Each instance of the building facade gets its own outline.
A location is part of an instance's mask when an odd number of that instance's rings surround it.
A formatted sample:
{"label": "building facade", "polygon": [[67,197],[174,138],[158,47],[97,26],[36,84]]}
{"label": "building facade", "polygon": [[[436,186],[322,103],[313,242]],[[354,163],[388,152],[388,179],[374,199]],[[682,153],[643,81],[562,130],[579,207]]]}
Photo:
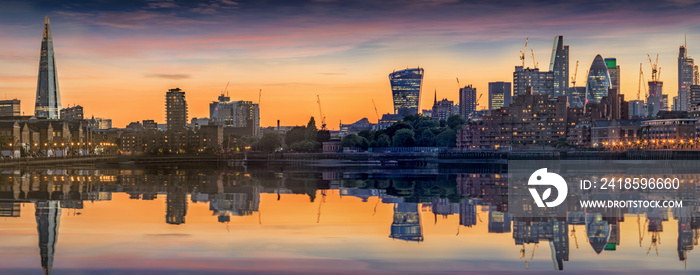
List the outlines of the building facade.
{"label": "building facade", "polygon": [[565,95],[568,89],[569,73],[569,45],[563,45],[563,36],[556,36],[554,39],[552,54],[550,61],[549,71],[553,73],[553,96],[558,96]]}
{"label": "building facade", "polygon": [[607,96],[608,91],[611,87],[611,82],[610,77],[607,66],[604,60],[601,55],[597,55],[594,59],[590,68],[588,72],[586,88],[586,100],[585,104],[592,103],[600,103],[601,99],[605,96]]}
{"label": "building facade", "polygon": [[513,75],[513,96],[517,97],[517,96],[525,94],[528,87],[531,87],[531,94],[545,94],[550,95],[554,94],[554,72],[545,72],[541,71],[537,68],[524,68],[521,66],[516,66]]}
{"label": "building facade", "polygon": [[420,98],[424,73],[424,68],[412,68],[393,72],[389,76],[393,99],[394,107],[394,113],[403,116],[413,114],[418,114],[420,107]]}
{"label": "building facade", "polygon": [[469,85],[459,89],[459,113],[463,118],[467,119],[471,118],[473,114],[477,108],[477,97],[476,88],[473,88],[472,85]]}
{"label": "building facade", "polygon": [[236,132],[247,135],[258,136],[261,134],[260,125],[260,116],[259,105],[250,101],[230,101],[229,97],[222,94],[217,101],[210,103],[210,119],[212,124],[221,125],[227,128],[237,128]]}
{"label": "building facade", "polygon": [[510,106],[511,100],[511,82],[489,82],[489,110],[493,110],[503,108],[501,107],[506,107]]}
{"label": "building facade", "polygon": [[678,65],[678,97],[679,107],[675,107],[680,111],[689,111],[690,109],[689,103],[690,99],[690,86],[695,84],[695,69],[694,60],[687,55],[687,49],[685,45],[679,47]]}
{"label": "building facade", "polygon": [[62,109],[61,110],[61,117],[62,119],[71,120],[83,120],[84,116],[83,107],[79,105],[75,106]]}
{"label": "building facade", "polygon": [[620,91],[620,67],[621,66],[617,65],[616,58],[605,58],[604,60],[606,64],[610,78],[611,88]]}
{"label": "building facade", "polygon": [[17,99],[13,99],[11,100],[0,100],[0,116],[20,116],[21,114],[21,101]]}
{"label": "building facade", "polygon": [[432,109],[432,119],[437,120],[447,120],[448,117],[453,114],[454,108],[454,102],[446,99],[442,99],[441,101],[437,101],[436,98]]}
{"label": "building facade", "polygon": [[179,88],[175,88],[169,90],[166,94],[166,115],[167,131],[178,131],[185,130],[187,125],[187,115],[188,109],[185,97],[185,92]]}
{"label": "building facade", "polygon": [[54,49],[49,17],[46,17],[43,25],[44,27],[41,45],[36,97],[35,112],[35,116],[39,118],[60,119],[61,99],[59,88],[56,64],[55,65]]}

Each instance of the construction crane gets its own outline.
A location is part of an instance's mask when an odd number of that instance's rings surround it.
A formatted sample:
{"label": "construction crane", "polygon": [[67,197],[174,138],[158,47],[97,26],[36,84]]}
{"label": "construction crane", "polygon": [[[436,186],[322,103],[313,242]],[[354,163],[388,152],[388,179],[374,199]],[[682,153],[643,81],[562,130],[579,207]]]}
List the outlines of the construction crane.
{"label": "construction crane", "polygon": [[261,99],[261,91],[262,91],[260,88],[259,92],[259,96],[258,105],[260,105]]}
{"label": "construction crane", "polygon": [[374,99],[372,99],[372,102],[374,107],[378,122],[379,124],[380,119],[376,105]]}
{"label": "construction crane", "polygon": [[538,66],[538,62],[536,62],[535,58],[534,51],[532,48],[531,51],[533,61],[533,65],[536,70]]}
{"label": "construction crane", "polygon": [[658,78],[658,53],[657,53],[655,61],[652,61],[651,57],[648,53],[648,59],[650,63],[652,70],[652,81],[656,82],[656,81],[660,80]]}
{"label": "construction crane", "polygon": [[319,111],[321,120],[321,126],[322,124],[321,130],[326,130],[326,119],[322,112],[321,104],[320,99],[320,95],[317,95],[317,102],[319,107]]}
{"label": "construction crane", "polygon": [[522,63],[522,67],[524,68],[525,62],[525,55],[529,38],[528,36],[526,39],[524,50],[520,52],[520,59]]}
{"label": "construction crane", "polygon": [[461,89],[461,86],[458,78],[456,78],[458,87],[458,89]]}
{"label": "construction crane", "polygon": [[645,98],[647,97],[647,90],[646,85],[644,82],[644,78],[643,74],[642,63],[640,63],[640,68],[639,81],[637,97],[639,101],[640,100],[641,88],[644,87],[645,93],[644,99]]}
{"label": "construction crane", "polygon": [[578,59],[576,62],[574,73],[574,76],[572,78],[572,87],[576,87],[577,72],[579,63]]}
{"label": "construction crane", "polygon": [[475,109],[478,109],[479,105],[479,102],[481,98],[483,95],[483,93],[482,93],[477,97]]}

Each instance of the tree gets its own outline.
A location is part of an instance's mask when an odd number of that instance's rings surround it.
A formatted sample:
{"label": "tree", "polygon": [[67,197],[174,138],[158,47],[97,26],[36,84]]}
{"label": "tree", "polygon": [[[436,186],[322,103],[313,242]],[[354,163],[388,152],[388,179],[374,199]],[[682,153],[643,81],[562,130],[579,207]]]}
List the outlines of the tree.
{"label": "tree", "polygon": [[305,126],[296,126],[291,129],[285,134],[285,143],[289,146],[292,144],[305,140],[305,136],[306,128]]}
{"label": "tree", "polygon": [[317,129],[314,117],[311,117],[306,127],[305,136],[305,140],[317,141],[317,139],[318,129]]}
{"label": "tree", "polygon": [[439,147],[454,147],[456,143],[456,132],[453,130],[448,128],[444,131],[436,136],[436,145]]}
{"label": "tree", "polygon": [[270,152],[274,151],[279,148],[281,144],[280,142],[280,138],[277,132],[275,131],[269,131],[264,133],[260,141],[260,146],[261,150],[266,152]]}
{"label": "tree", "polygon": [[361,141],[361,137],[355,134],[349,134],[342,138],[341,143],[341,147],[346,147],[351,148],[358,147],[358,145]]}
{"label": "tree", "polygon": [[401,129],[397,131],[396,131],[393,137],[392,144],[395,147],[404,147],[413,146],[415,142],[415,134],[413,130],[409,129]]}
{"label": "tree", "polygon": [[374,140],[374,136],[375,136],[374,132],[370,130],[362,130],[357,133],[357,135],[366,139],[369,141],[372,140]]}
{"label": "tree", "polygon": [[425,129],[421,134],[419,140],[418,138],[417,145],[419,146],[423,146],[428,147],[435,146],[436,141],[435,140],[435,136],[431,130],[429,129]]}
{"label": "tree", "polygon": [[315,141],[303,140],[304,141],[297,142],[290,145],[290,149],[294,151],[303,152],[308,152],[315,151],[319,149],[321,144],[320,143]]}
{"label": "tree", "polygon": [[378,136],[376,140],[376,146],[373,147],[387,147],[391,146],[391,140],[388,135],[384,134],[382,134]]}
{"label": "tree", "polygon": [[467,122],[461,115],[457,114],[453,114],[448,117],[447,122],[447,126],[451,128],[452,130],[457,131],[462,128],[463,125],[467,123]]}
{"label": "tree", "polygon": [[393,124],[385,129],[384,133],[388,135],[389,137],[393,137],[398,130],[404,129],[408,129],[412,130],[415,128],[408,123],[403,121],[399,121],[399,122]]}

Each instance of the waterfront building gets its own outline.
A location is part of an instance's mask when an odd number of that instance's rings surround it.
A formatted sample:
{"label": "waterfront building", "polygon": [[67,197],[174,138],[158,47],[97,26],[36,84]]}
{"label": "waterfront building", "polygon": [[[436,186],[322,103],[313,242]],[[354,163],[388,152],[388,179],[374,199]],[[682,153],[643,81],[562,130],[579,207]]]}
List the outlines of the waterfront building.
{"label": "waterfront building", "polygon": [[61,99],[58,82],[57,71],[55,60],[53,43],[49,17],[47,16],[44,21],[43,35],[41,45],[39,68],[36,94],[35,115],[38,118],[60,119]]}
{"label": "waterfront building", "polygon": [[568,83],[569,79],[569,45],[563,45],[563,36],[556,36],[554,39],[552,54],[550,61],[549,71],[552,72],[553,78],[553,91],[552,96],[558,96],[565,95],[569,87]]}
{"label": "waterfront building", "polygon": [[11,100],[0,100],[0,116],[20,116],[21,114],[21,110],[20,105],[21,101],[17,99],[13,99]]}
{"label": "waterfront building", "polygon": [[575,107],[582,108],[585,106],[586,98],[586,89],[585,85],[580,87],[571,87],[568,89],[568,93],[566,95],[568,99],[569,106],[571,107]]}
{"label": "waterfront building", "polygon": [[607,96],[608,91],[611,87],[610,77],[607,66],[601,55],[597,55],[594,59],[588,72],[587,82],[586,87],[586,100],[585,104],[592,103],[600,103],[601,99],[605,96]]}
{"label": "waterfront building", "polygon": [[467,119],[471,118],[476,110],[477,106],[477,97],[476,88],[473,88],[472,85],[469,85],[459,89],[459,113],[463,118]]}
{"label": "waterfront building", "polygon": [[186,129],[187,121],[187,114],[188,110],[187,103],[185,97],[185,92],[179,88],[170,89],[166,94],[166,115],[167,131],[181,131]]}
{"label": "waterfront building", "polygon": [[402,116],[413,114],[418,114],[420,106],[420,99],[424,69],[422,68],[412,68],[404,70],[396,71],[389,74],[389,78],[392,91],[394,109],[394,113]]}
{"label": "waterfront building", "polygon": [[230,97],[221,94],[218,98],[218,101],[210,102],[210,118],[212,124],[222,125],[227,129],[225,130],[240,134],[252,136],[261,136],[260,121],[260,115],[259,104],[248,101],[230,101]]}
{"label": "waterfront building", "polygon": [[407,241],[421,242],[424,240],[420,218],[419,205],[416,203],[409,203],[402,202],[394,204],[394,210],[393,221],[391,225],[390,235],[389,238],[396,239]]}
{"label": "waterfront building", "polygon": [[457,140],[457,147],[461,150],[484,148],[490,149],[517,144],[522,145],[537,143],[551,143],[566,138],[567,127],[569,123],[567,119],[567,100],[566,96],[551,98],[546,94],[536,94],[526,93],[515,98],[511,106],[491,111],[491,114],[483,116],[481,121],[465,125],[458,133]]}
{"label": "waterfront building", "polygon": [[554,95],[554,76],[553,72],[540,71],[538,68],[523,68],[523,66],[516,66],[513,75],[513,96],[517,97],[525,94],[528,87],[530,88],[532,94],[541,94]]}
{"label": "waterfront building", "polygon": [[97,118],[93,117],[87,120],[86,120],[88,128],[96,130],[104,130],[111,129],[112,127],[112,121],[111,119],[101,118],[97,117]]}
{"label": "waterfront building", "polygon": [[620,94],[617,90],[610,88],[607,95],[603,97],[599,103],[588,103],[585,108],[587,115],[591,121],[600,120],[625,120],[629,118],[629,103],[624,100],[624,95]]}
{"label": "waterfront building", "polygon": [[489,89],[488,93],[489,103],[489,110],[493,110],[503,108],[501,107],[506,107],[510,106],[511,100],[511,82],[489,82]]}
{"label": "waterfront building", "polygon": [[69,120],[83,120],[84,118],[83,107],[79,105],[75,105],[75,106],[62,109],[60,110],[61,115],[60,115],[62,119]]}
{"label": "waterfront building", "polygon": [[158,124],[153,120],[143,120],[142,123],[144,130],[151,131],[157,131],[158,129]]}
{"label": "waterfront building", "polygon": [[679,104],[676,110],[683,111],[689,111],[690,109],[689,103],[690,99],[690,86],[695,84],[695,69],[694,60],[687,55],[687,49],[685,45],[679,47],[678,66],[678,98]]}

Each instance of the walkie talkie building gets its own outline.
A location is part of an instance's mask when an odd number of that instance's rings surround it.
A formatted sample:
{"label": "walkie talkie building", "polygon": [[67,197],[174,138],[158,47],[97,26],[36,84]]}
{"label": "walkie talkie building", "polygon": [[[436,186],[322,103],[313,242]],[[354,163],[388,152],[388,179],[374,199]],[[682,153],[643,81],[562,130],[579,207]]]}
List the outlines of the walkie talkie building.
{"label": "walkie talkie building", "polygon": [[419,109],[420,97],[423,75],[424,77],[424,68],[412,68],[399,71],[392,72],[389,76],[392,91],[394,107],[394,113],[403,116],[413,114],[418,114]]}

